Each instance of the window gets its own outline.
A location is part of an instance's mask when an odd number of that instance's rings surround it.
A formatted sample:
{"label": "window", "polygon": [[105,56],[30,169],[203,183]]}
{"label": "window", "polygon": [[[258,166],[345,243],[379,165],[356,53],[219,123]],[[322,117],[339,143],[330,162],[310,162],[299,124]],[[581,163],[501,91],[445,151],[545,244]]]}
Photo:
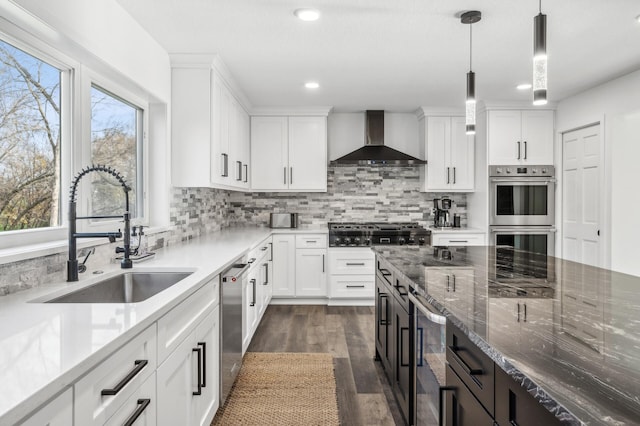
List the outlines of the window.
{"label": "window", "polygon": [[[144,214],[142,171],[142,116],[143,110],[97,86],[91,85],[91,163],[96,164],[104,164],[117,170],[125,179],[131,189],[129,196],[131,218],[141,218]],[[91,177],[91,215],[121,215],[125,209],[124,194],[121,186],[116,179],[105,173],[93,173]]]}
{"label": "window", "polygon": [[60,225],[61,94],[61,84],[63,71],[5,42],[0,39],[0,232],[37,228],[54,227]]}

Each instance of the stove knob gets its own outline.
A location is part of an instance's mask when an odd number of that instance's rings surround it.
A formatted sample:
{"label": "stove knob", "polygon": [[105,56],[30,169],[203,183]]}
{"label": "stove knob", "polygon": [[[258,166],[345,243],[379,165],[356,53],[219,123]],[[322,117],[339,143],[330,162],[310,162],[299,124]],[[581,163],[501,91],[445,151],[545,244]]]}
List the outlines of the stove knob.
{"label": "stove knob", "polygon": [[415,242],[416,242],[414,238],[410,237],[408,240],[408,244],[415,244]]}
{"label": "stove knob", "polygon": [[340,243],[341,242],[339,237],[335,237],[334,239],[334,243],[335,245],[339,245]]}
{"label": "stove knob", "polygon": [[368,246],[371,245],[371,240],[368,238],[367,237],[364,241],[364,245]]}
{"label": "stove knob", "polygon": [[353,241],[355,244],[356,245],[360,245],[360,239],[359,237],[355,237]]}
{"label": "stove knob", "polygon": [[532,174],[536,174],[537,173],[537,169],[533,168],[535,169],[532,169]]}
{"label": "stove knob", "polygon": [[511,169],[507,168],[506,171],[507,174],[510,174],[511,173]]}
{"label": "stove knob", "polygon": [[351,238],[347,237],[345,237],[344,240],[344,244],[350,244],[351,242]]}
{"label": "stove knob", "polygon": [[540,171],[544,174],[548,173],[547,172],[547,169],[544,169],[544,168]]}
{"label": "stove knob", "polygon": [[405,238],[401,237],[398,240],[399,244],[402,245],[405,243]]}
{"label": "stove knob", "polygon": [[419,243],[419,245],[423,245],[427,242],[426,241],[424,237],[420,237],[418,241]]}

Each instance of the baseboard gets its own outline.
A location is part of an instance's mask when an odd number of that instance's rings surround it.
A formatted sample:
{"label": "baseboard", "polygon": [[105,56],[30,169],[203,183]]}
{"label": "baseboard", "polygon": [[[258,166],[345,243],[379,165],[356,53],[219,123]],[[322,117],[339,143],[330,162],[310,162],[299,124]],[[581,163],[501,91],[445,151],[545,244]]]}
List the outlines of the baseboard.
{"label": "baseboard", "polygon": [[375,306],[375,299],[339,299],[317,298],[280,298],[272,297],[270,304],[277,305],[317,305],[340,306]]}

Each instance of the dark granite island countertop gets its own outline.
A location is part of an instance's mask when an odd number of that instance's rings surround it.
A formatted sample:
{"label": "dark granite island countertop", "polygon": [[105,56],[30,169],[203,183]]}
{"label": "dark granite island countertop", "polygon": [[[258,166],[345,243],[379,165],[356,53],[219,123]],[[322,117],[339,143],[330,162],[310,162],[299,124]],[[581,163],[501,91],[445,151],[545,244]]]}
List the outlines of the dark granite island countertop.
{"label": "dark granite island countertop", "polygon": [[[392,265],[394,272],[402,274],[413,283],[415,291],[424,297],[445,315],[504,370],[559,419],[569,424],[610,425],[640,425],[640,277],[632,276],[561,259],[493,247],[405,247],[374,247],[373,251]],[[457,283],[465,297],[451,298],[439,283],[445,270],[462,277]]]}

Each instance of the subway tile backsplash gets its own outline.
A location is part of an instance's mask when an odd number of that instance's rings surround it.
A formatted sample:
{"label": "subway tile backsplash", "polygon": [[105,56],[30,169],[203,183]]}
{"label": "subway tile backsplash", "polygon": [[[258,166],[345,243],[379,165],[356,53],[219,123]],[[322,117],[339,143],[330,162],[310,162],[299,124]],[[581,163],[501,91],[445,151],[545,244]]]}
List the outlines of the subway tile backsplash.
{"label": "subway tile backsplash", "polygon": [[[254,225],[267,225],[270,212],[298,212],[301,225],[325,226],[328,221],[416,221],[426,225],[432,222],[430,211],[433,199],[447,195],[453,200],[462,219],[462,225],[466,225],[466,194],[423,193],[419,191],[420,186],[419,169],[415,167],[377,166],[337,166],[328,168],[328,188],[326,193],[246,193],[207,188],[172,188],[170,211],[170,230],[148,236],[149,251],[198,237],[231,226]],[[50,283],[64,281],[66,274],[67,252],[0,265],[0,296]],[[87,261],[88,273],[100,268],[112,261],[115,247],[122,242],[98,245],[96,251]],[[88,249],[80,250],[78,257],[81,261],[83,255]]]}

